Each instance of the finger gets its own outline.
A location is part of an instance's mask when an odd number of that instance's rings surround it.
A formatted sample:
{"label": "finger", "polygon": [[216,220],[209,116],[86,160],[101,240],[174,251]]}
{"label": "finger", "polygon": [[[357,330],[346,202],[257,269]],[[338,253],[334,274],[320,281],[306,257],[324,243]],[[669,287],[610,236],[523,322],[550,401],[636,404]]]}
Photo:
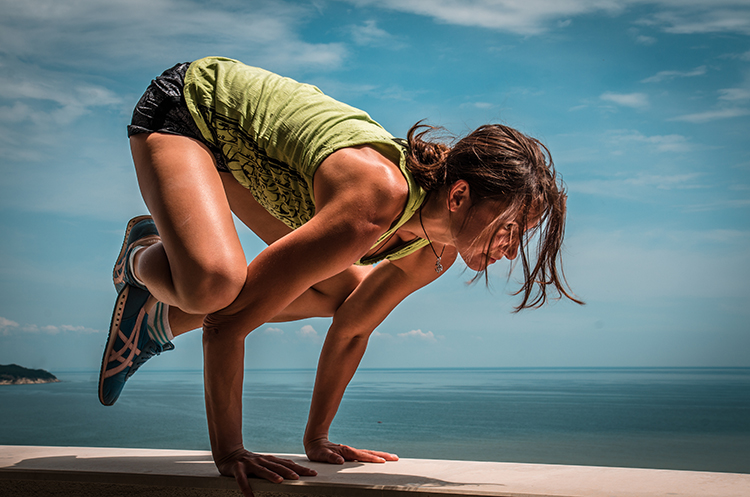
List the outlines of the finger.
{"label": "finger", "polygon": [[304,476],[316,476],[317,472],[314,470],[298,464],[291,460],[270,456],[271,460],[288,468],[295,472],[297,475]]}
{"label": "finger", "polygon": [[246,497],[254,497],[254,495],[248,481],[243,464],[238,464],[235,470],[235,478],[238,485],[242,493]]}
{"label": "finger", "polygon": [[345,462],[345,458],[340,454],[341,446],[335,446],[335,449],[329,447],[321,448],[314,452],[313,456],[316,461],[324,462],[332,464],[342,464]]}
{"label": "finger", "polygon": [[354,460],[362,462],[383,463],[387,460],[386,459],[369,451],[356,449],[346,446],[342,446],[343,452],[344,457],[348,460]]}
{"label": "finger", "polygon": [[330,449],[326,449],[323,461],[333,464],[344,464],[346,458],[342,455],[335,451]]}
{"label": "finger", "polygon": [[256,462],[253,466],[251,473],[256,476],[267,480],[276,483],[281,483],[284,479],[283,477],[274,471],[265,467],[262,465]]}
{"label": "finger", "polygon": [[299,479],[299,475],[292,469],[281,463],[274,461],[270,459],[263,459],[262,466],[269,470],[271,470],[285,479]]}
{"label": "finger", "polygon": [[314,450],[310,450],[307,452],[307,456],[310,461],[318,462],[322,462],[332,464],[343,464],[345,461],[343,457],[330,449],[326,448],[319,448]]}
{"label": "finger", "polygon": [[363,451],[377,456],[382,458],[387,461],[398,461],[399,457],[395,454],[388,453],[386,452],[369,450],[365,450]]}

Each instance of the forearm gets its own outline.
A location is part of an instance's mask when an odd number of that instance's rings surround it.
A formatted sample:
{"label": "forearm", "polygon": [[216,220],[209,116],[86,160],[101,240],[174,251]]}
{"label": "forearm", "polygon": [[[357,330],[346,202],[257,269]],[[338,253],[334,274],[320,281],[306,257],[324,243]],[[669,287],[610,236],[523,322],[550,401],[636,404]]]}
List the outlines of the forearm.
{"label": "forearm", "polygon": [[203,338],[204,360],[204,385],[208,426],[213,457],[218,466],[233,453],[243,448],[242,429],[242,396],[244,361],[244,337],[232,337],[218,333],[204,332]]}
{"label": "forearm", "polygon": [[[378,265],[347,299],[336,312],[321,352],[308,422],[304,438],[305,445],[328,436],[328,431],[337,411],[345,390],[356,370],[366,349],[370,335],[400,302],[410,294],[438,277],[434,270],[434,259],[431,253],[422,250],[412,255],[394,262],[385,261]],[[449,268],[455,259],[455,254],[446,253],[445,264]]]}
{"label": "forearm", "polygon": [[371,273],[336,311],[319,359],[315,384],[308,422],[304,438],[305,444],[327,437],[329,428],[334,418],[346,388],[356,371],[367,347],[369,337],[374,330],[408,293],[408,289],[399,285],[399,272],[385,262]]}
{"label": "forearm", "polygon": [[272,272],[281,273],[277,264],[268,263],[279,256],[272,251],[266,251],[249,265],[245,285],[235,300],[229,307],[206,316],[203,325],[204,378],[206,409],[210,439],[215,462],[221,468],[222,461],[243,448],[242,429],[242,403],[245,338],[251,331],[271,319],[278,310],[292,300],[299,284],[281,282],[281,288],[275,292],[268,292],[268,281],[272,281]]}
{"label": "forearm", "polygon": [[[242,385],[244,361],[244,340],[249,332],[271,319],[320,278],[328,276],[328,272],[335,273],[341,267],[348,267],[348,261],[322,263],[323,253],[319,254],[310,248],[311,257],[306,260],[300,254],[298,245],[314,246],[314,241],[288,243],[299,233],[295,233],[274,244],[256,257],[248,267],[246,281],[240,293],[232,304],[226,308],[205,317],[203,329],[205,363],[204,367],[207,415],[212,449],[216,462],[242,448]],[[327,255],[335,254],[335,247],[329,247]],[[272,285],[275,291],[268,291]]]}
{"label": "forearm", "polygon": [[332,325],[320,356],[308,421],[303,440],[306,446],[311,442],[328,438],[328,431],[337,411],[346,388],[356,371],[367,346],[368,336],[352,337],[345,340],[334,339],[336,331]]}

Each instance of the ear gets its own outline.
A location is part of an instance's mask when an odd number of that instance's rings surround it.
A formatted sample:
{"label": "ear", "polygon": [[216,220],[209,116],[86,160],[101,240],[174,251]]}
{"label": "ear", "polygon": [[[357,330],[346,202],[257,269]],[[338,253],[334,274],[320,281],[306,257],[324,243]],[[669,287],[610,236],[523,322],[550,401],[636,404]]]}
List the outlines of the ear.
{"label": "ear", "polygon": [[448,202],[448,208],[450,212],[455,212],[464,207],[470,205],[471,201],[470,196],[470,188],[468,183],[464,180],[459,180],[449,187],[447,200]]}

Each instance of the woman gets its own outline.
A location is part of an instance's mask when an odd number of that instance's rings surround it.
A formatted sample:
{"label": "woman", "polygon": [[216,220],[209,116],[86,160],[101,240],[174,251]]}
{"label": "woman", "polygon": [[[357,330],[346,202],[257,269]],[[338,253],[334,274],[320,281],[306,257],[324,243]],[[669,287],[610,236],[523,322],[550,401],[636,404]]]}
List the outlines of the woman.
{"label": "woman", "polygon": [[[467,265],[480,273],[500,258],[514,259],[521,250],[524,279],[520,309],[544,304],[548,286],[572,299],[557,264],[564,231],[565,197],[544,145],[508,127],[495,125],[481,127],[451,148],[425,139],[431,128],[417,124],[408,134],[408,141],[396,140],[365,113],[328,98],[316,88],[225,58],[208,58],[174,67],[152,82],[136,108],[128,133],[141,192],[151,215],[131,219],[113,275],[118,294],[100,376],[99,399],[106,405],[114,404],[128,377],[151,356],[173,348],[172,337],[202,326],[203,330],[206,405],[212,451],[219,472],[235,477],[245,495],[251,495],[247,475],[278,481],[316,473],[293,462],[246,452],[241,435],[244,338],[259,325],[324,315],[333,317],[320,358],[304,443],[308,459],[340,464],[347,460],[378,462],[398,459],[395,455],[334,444],[328,440],[328,430],[344,392],[361,359],[372,331],[407,295],[437,279],[460,255]],[[247,265],[233,222],[232,212],[269,245]],[[535,232],[540,232],[535,262],[529,260],[523,243]]]}

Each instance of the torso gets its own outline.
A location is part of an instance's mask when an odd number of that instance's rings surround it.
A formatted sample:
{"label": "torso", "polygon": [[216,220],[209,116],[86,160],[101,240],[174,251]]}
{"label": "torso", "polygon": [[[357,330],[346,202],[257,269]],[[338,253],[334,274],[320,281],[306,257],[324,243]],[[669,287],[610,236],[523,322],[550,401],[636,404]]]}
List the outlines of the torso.
{"label": "torso", "polygon": [[[383,162],[392,175],[397,175],[405,192],[399,206],[400,214],[388,222],[393,229],[402,224],[418,209],[425,197],[425,192],[416,184],[405,166],[405,147],[365,113],[324,95],[317,88],[227,59],[207,58],[192,63],[186,75],[184,93],[189,110],[204,137],[221,151],[233,176],[271,214],[293,230],[312,219],[320,200],[313,179],[325,162],[335,162],[334,156],[350,154],[359,148],[368,149],[370,162],[377,166]],[[399,257],[407,254],[392,251],[410,241],[403,234],[389,230],[367,254],[376,258],[363,258],[361,263],[372,264],[382,257]],[[345,173],[339,192],[359,187],[355,178],[347,180]],[[414,251],[422,246],[419,239],[409,250]]]}

